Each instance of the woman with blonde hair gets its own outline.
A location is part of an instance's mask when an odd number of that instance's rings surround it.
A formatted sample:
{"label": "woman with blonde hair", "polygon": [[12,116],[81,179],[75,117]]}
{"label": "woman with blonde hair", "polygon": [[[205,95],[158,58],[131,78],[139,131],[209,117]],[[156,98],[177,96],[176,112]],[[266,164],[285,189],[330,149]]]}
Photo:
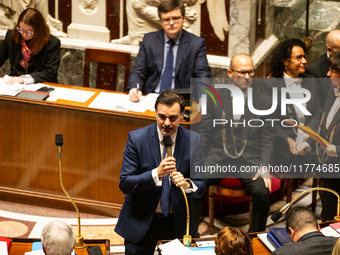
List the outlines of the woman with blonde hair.
{"label": "woman with blonde hair", "polygon": [[52,35],[50,35],[49,27],[47,25],[41,13],[37,10],[33,8],[28,8],[21,13],[13,30],[8,30],[5,38],[0,45],[0,67],[9,59],[11,67],[10,72],[11,79],[6,84],[12,84],[17,83],[26,84],[46,82],[52,82],[57,83],[57,76],[60,63],[60,40]]}
{"label": "woman with blonde hair", "polygon": [[215,250],[216,255],[253,255],[253,250],[252,243],[250,239],[246,233],[240,229],[234,227],[230,227],[228,226],[219,231],[219,233],[217,234]]}

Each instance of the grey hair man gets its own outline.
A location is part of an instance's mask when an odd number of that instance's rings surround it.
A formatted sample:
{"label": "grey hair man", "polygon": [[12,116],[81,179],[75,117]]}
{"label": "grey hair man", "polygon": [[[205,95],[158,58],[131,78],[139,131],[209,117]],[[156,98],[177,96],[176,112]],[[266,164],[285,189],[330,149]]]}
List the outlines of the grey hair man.
{"label": "grey hair man", "polygon": [[58,220],[50,222],[43,228],[41,239],[44,253],[47,255],[69,255],[72,253],[74,246],[74,232],[71,226],[65,222]]}

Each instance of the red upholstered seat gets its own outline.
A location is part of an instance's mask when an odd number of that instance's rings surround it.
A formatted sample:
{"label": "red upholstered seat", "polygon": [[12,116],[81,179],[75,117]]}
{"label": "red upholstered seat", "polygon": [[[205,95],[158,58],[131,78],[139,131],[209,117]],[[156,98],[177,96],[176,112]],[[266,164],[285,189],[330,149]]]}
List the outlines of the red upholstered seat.
{"label": "red upholstered seat", "polygon": [[[231,189],[245,189],[244,185],[243,184],[240,179],[236,178],[225,178],[220,182],[214,185],[216,186]],[[224,203],[227,204],[231,204],[244,202],[249,200],[251,198],[248,196],[240,196],[242,197],[236,196],[238,197],[230,196],[226,196],[224,199]],[[275,192],[280,190],[281,184],[281,180],[272,176],[272,189],[271,194]],[[215,194],[215,198],[216,202],[219,201],[220,196],[219,194]]]}
{"label": "red upholstered seat", "polygon": [[[236,178],[225,178],[220,182],[214,185],[209,188],[209,227],[211,234],[213,229],[214,214],[215,208],[215,201],[221,204],[221,203],[230,205],[231,204],[236,204],[249,201],[249,230],[252,226],[251,216],[252,218],[252,202],[249,191],[246,189],[240,179]],[[275,192],[280,190],[281,180],[272,176],[272,187],[271,194]],[[225,200],[220,201],[222,196]]]}

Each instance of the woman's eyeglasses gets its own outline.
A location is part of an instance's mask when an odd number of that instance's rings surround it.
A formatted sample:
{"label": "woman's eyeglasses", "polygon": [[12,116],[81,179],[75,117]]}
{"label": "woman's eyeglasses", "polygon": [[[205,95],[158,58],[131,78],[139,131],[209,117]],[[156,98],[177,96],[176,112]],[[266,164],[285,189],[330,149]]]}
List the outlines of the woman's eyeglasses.
{"label": "woman's eyeglasses", "polygon": [[21,34],[25,33],[27,36],[32,36],[34,34],[34,30],[25,30],[19,27],[17,27],[18,32]]}

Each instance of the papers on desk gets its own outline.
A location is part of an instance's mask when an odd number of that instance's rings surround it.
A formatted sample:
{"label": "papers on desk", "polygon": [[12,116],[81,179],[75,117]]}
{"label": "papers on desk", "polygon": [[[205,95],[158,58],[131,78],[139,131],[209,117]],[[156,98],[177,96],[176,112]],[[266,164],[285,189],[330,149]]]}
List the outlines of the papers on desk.
{"label": "papers on desk", "polygon": [[5,83],[11,78],[7,75],[6,75],[2,78],[0,78],[0,95],[3,95],[14,96],[20,92],[21,92],[25,85],[17,83],[10,85],[6,85]]}
{"label": "papers on desk", "polygon": [[179,240],[180,239],[176,239],[174,240],[158,246],[161,251],[162,251],[162,255],[171,255],[175,254],[188,255],[194,255],[194,253],[189,249],[182,244]]}
{"label": "papers on desk", "polygon": [[177,239],[174,240],[158,246],[161,251],[162,251],[162,255],[171,255],[175,254],[188,255],[215,255],[214,248],[213,246],[207,247],[186,247]]}
{"label": "papers on desk", "polygon": [[35,91],[41,88],[41,87],[45,87],[46,85],[41,83],[26,85],[17,83],[9,85],[4,84],[11,78],[7,75],[5,75],[4,78],[0,78],[0,95],[4,95],[15,96],[20,92],[23,90],[34,91]]}
{"label": "papers on desk", "polygon": [[0,241],[0,255],[8,255],[7,244],[5,241]]}
{"label": "papers on desk", "polygon": [[340,233],[339,233],[332,227],[331,226],[333,224],[329,224],[331,225],[324,228],[319,231],[321,232],[326,236],[331,236],[339,238],[340,237]]}
{"label": "papers on desk", "polygon": [[141,97],[139,102],[130,102],[128,95],[124,94],[111,93],[105,92],[101,92],[93,101],[88,107],[95,108],[111,110],[128,111],[140,112],[144,112],[147,110],[155,111],[154,106],[158,94],[150,94],[146,96]]}
{"label": "papers on desk", "polygon": [[54,89],[55,90],[50,93],[50,97],[45,101],[53,101],[53,102],[59,99],[84,103],[92,97],[95,93],[96,92],[86,91],[82,90],[65,88],[57,87],[53,87]]}
{"label": "papers on desk", "polygon": [[25,252],[25,255],[44,255],[46,254],[42,251],[44,250],[34,250],[36,251]]}

